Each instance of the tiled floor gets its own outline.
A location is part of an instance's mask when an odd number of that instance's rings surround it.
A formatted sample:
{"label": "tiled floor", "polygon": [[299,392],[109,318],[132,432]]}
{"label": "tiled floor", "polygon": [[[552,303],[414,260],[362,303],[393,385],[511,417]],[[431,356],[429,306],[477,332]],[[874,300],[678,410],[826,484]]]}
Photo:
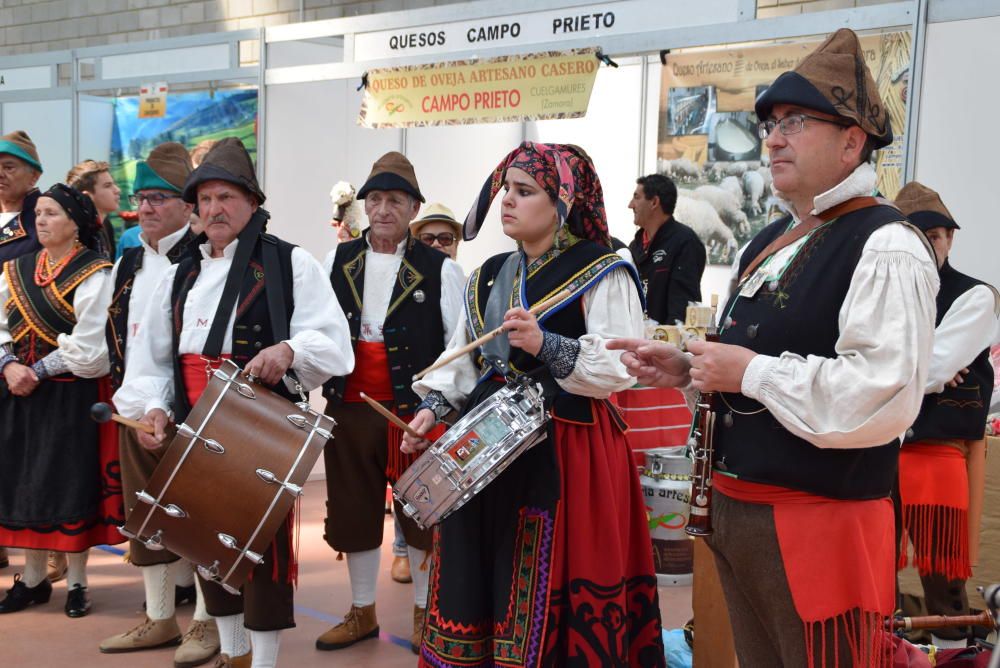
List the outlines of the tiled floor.
{"label": "tiled floor", "polygon": [[[296,593],[297,627],[282,634],[280,658],[281,666],[377,666],[381,667],[414,666],[417,658],[410,652],[408,640],[412,625],[412,586],[394,583],[387,573],[391,558],[392,520],[387,516],[382,569],[378,587],[378,615],[382,632],[378,641],[370,640],[337,652],[320,652],[314,649],[315,638],[333,624],[349,609],[350,597],[346,561],[336,561],[335,555],[321,538],[326,493],[322,482],[311,482],[303,499],[300,545],[300,585]],[[102,638],[124,631],[142,620],[143,587],[137,569],[123,563],[120,556],[107,549],[93,549],[88,572],[93,610],[89,616],[75,621],[64,616],[65,583],[56,584],[51,602],[18,613],[0,616],[0,668],[172,667],[173,648],[129,654],[101,655],[96,647]],[[678,628],[691,617],[691,587],[660,587],[660,604],[665,628]],[[12,550],[10,568],[0,572],[0,589],[7,589],[24,561],[20,551]],[[193,607],[183,607],[178,614],[182,629],[186,628]]]}

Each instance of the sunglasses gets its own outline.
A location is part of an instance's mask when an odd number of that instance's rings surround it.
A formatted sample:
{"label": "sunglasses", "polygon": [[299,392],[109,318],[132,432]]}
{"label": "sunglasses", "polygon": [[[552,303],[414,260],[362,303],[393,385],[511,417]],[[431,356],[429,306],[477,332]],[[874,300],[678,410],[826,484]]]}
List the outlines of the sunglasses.
{"label": "sunglasses", "polygon": [[448,247],[456,242],[456,236],[454,233],[446,232],[436,234],[428,233],[422,233],[418,235],[418,239],[422,242],[428,245],[432,245],[436,241],[443,247]]}

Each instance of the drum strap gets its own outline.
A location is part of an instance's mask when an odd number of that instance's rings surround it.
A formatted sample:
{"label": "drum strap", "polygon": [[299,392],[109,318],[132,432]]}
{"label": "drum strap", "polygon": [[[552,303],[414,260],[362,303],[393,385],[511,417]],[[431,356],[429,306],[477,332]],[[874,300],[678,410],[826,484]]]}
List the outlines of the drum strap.
{"label": "drum strap", "polygon": [[[289,327],[287,309],[285,302],[280,265],[278,255],[278,248],[276,240],[269,236],[263,236],[261,244],[262,250],[262,259],[265,277],[265,295],[273,338],[275,342],[287,341],[289,337]],[[294,380],[298,386],[299,382],[294,371],[290,368],[284,373]]]}
{"label": "drum strap", "polygon": [[238,237],[239,241],[210,330],[203,350],[202,355],[211,359],[218,358],[222,352],[224,338],[229,320],[235,306],[245,271],[249,271],[251,255],[270,215],[266,210],[258,208]]}
{"label": "drum strap", "polygon": [[[516,251],[510,254],[494,279],[485,309],[485,331],[490,331],[502,325],[504,315],[509,308],[509,301],[517,271],[521,264],[521,253]],[[510,345],[507,333],[493,338],[482,346],[483,357],[498,374],[506,377],[510,370],[508,363],[510,354]]]}

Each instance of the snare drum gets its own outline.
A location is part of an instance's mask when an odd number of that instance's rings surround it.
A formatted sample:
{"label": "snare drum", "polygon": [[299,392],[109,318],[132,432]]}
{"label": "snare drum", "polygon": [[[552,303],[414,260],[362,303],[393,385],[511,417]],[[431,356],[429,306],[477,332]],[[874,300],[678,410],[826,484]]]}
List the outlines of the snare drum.
{"label": "snare drum", "polygon": [[227,360],[212,375],[205,390],[184,423],[180,424],[146,487],[136,494],[139,500],[121,532],[154,550],[166,548],[196,564],[201,575],[234,593],[244,584],[254,566],[265,559],[264,552],[283,522],[331,434],[335,421],[312,410],[306,400],[295,404],[250,380],[236,364]]}
{"label": "snare drum", "polygon": [[393,487],[393,495],[403,504],[403,510],[424,529],[433,526],[460,508],[483,489],[514,461],[523,452],[546,437],[545,425],[549,419],[544,409],[541,386],[512,382],[500,389],[458,421],[408,468]]}

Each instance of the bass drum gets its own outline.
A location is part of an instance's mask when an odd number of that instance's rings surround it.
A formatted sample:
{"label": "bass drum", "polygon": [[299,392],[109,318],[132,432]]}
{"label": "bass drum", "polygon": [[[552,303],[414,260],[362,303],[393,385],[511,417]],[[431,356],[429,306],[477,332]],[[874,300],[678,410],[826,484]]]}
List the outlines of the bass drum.
{"label": "bass drum", "polygon": [[643,491],[651,535],[655,569],[659,585],[690,585],[692,581],[694,542],[685,532],[689,511],[692,463],[686,454],[686,446],[652,449],[645,452],[646,464],[640,471],[640,481]]}

